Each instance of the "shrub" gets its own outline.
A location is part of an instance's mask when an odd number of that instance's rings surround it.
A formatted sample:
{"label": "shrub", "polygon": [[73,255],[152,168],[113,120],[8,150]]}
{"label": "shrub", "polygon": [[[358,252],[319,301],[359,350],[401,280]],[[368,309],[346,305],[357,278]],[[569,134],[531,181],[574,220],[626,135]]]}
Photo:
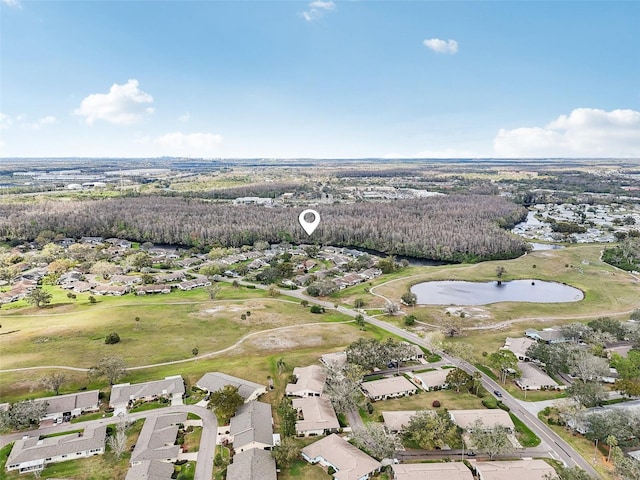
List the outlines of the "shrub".
{"label": "shrub", "polygon": [[105,340],[105,344],[116,344],[120,342],[120,338],[118,334],[116,332],[112,332],[106,336]]}
{"label": "shrub", "polygon": [[97,303],[97,302],[96,298],[92,295],[91,294],[88,298],[89,303],[93,304]]}
{"label": "shrub", "polygon": [[437,408],[441,406],[441,402],[440,404],[439,400],[434,400],[432,403],[432,407]]}
{"label": "shrub", "polygon": [[505,411],[509,412],[510,410],[510,408],[506,405],[500,401],[497,402],[497,407]]}
{"label": "shrub", "polygon": [[494,409],[498,407],[497,402],[494,398],[487,398],[482,400],[482,403],[485,408],[492,409]]}
{"label": "shrub", "polygon": [[324,307],[322,307],[318,305],[312,305],[310,309],[310,312],[316,314],[320,314],[325,312]]}

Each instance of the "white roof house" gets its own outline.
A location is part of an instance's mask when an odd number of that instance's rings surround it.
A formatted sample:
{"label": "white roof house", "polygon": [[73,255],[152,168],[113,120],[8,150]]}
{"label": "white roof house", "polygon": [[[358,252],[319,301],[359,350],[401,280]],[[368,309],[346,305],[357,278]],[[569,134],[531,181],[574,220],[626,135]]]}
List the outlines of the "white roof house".
{"label": "white roof house", "polygon": [[326,354],[323,354],[320,359],[321,363],[329,367],[333,366],[338,367],[345,365],[347,362],[347,356],[345,351],[341,351],[339,352],[330,353]]}
{"label": "white roof house", "polygon": [[179,375],[166,377],[164,380],[160,380],[134,384],[127,383],[115,385],[112,388],[109,405],[117,410],[121,411],[137,400],[151,400],[157,397],[168,397],[172,399],[181,399],[185,391],[183,378]]}
{"label": "white roof house", "polygon": [[277,480],[276,465],[275,461],[270,452],[259,449],[252,449],[238,453],[233,456],[233,462],[227,468],[226,480]]}
{"label": "white roof house", "polygon": [[515,479],[522,480],[543,480],[548,477],[549,478],[555,477],[555,471],[549,464],[542,460],[534,459],[529,460],[507,461],[481,461],[471,460],[470,463],[477,472],[480,480],[511,480]]}
{"label": "white roof house", "polygon": [[340,427],[335,411],[329,399],[322,397],[308,397],[304,398],[296,398],[292,400],[292,407],[297,410],[299,418],[295,425],[296,434],[304,436],[313,435],[323,435],[337,432]]}
{"label": "white roof house", "polygon": [[421,388],[427,391],[443,388],[446,384],[446,378],[451,369],[437,369],[435,370],[413,374],[412,377],[412,381]]}
{"label": "white roof house", "polygon": [[519,362],[518,367],[521,372],[521,377],[517,379],[515,383],[523,390],[559,389],[567,387],[560,386],[553,379],[534,364],[527,362]]}
{"label": "white roof house", "polygon": [[473,474],[465,464],[461,462],[448,462],[444,463],[426,463],[404,464],[398,464],[392,465],[394,480],[474,480]]}
{"label": "white roof house", "polygon": [[301,451],[302,455],[305,460],[313,464],[318,463],[326,467],[331,466],[336,470],[332,477],[337,480],[361,480],[370,478],[370,476],[381,469],[382,464],[363,452],[340,437],[336,434],[332,434],[316,442],[305,447]]}
{"label": "white roof house", "polygon": [[529,347],[537,342],[533,338],[521,337],[516,338],[506,337],[504,346],[500,349],[508,350],[515,354],[517,358],[521,361],[527,361],[531,359],[526,353]]}
{"label": "white roof house", "polygon": [[41,420],[55,420],[67,418],[76,417],[85,412],[96,411],[99,409],[99,390],[93,390],[91,391],[86,391],[70,394],[35,399],[34,402],[39,403],[47,402],[47,407],[45,415]]}
{"label": "white roof house", "polygon": [[16,440],[6,462],[7,471],[18,470],[22,473],[42,470],[46,464],[61,462],[73,459],[88,457],[104,453],[106,433],[106,425],[92,428],[88,427],[82,432],[45,438],[41,440],[37,437],[30,437]]}
{"label": "white roof house", "polygon": [[271,449],[273,446],[273,421],[270,404],[256,401],[252,401],[241,406],[236,413],[230,420],[230,432],[233,437],[233,444],[235,452],[242,452],[248,450],[257,448],[262,449]]}
{"label": "white roof house", "polygon": [[403,376],[398,376],[361,383],[361,388],[368,397],[374,401],[400,397],[417,393],[417,387]]}
{"label": "white roof house", "polygon": [[[382,414],[384,421],[384,425],[388,432],[393,433],[401,432],[408,426],[410,421],[412,417],[416,415],[417,411],[383,411]],[[432,411],[426,410],[430,412]]]}
{"label": "white roof house", "polygon": [[464,430],[472,429],[474,424],[477,420],[481,420],[485,429],[491,429],[500,426],[507,428],[511,431],[515,430],[514,424],[508,412],[500,409],[476,409],[472,410],[450,410],[449,413],[453,422]]}
{"label": "white roof house", "polygon": [[323,367],[312,365],[307,367],[294,367],[293,374],[297,379],[296,383],[290,383],[286,385],[286,395],[302,397],[319,396],[323,393],[326,377],[326,373]]}
{"label": "white roof house", "polygon": [[146,419],[138,438],[130,459],[131,466],[135,466],[147,461],[156,462],[167,462],[169,463],[177,461],[180,448],[175,442],[178,432],[178,424],[186,421],[187,417],[187,413],[181,412],[157,416],[153,416]]}
{"label": "white roof house", "polygon": [[218,391],[227,385],[238,387],[238,393],[245,399],[245,403],[256,399],[262,394],[266,392],[266,386],[253,382],[219,372],[209,372],[199,379],[196,385],[197,387],[210,392]]}

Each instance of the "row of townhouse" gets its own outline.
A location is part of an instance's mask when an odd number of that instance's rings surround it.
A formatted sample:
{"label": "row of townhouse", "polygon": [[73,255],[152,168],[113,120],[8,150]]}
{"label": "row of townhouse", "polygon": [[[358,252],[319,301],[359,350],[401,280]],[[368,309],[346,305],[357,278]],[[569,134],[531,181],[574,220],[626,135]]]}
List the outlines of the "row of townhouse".
{"label": "row of townhouse", "polygon": [[[483,428],[487,430],[491,430],[499,426],[506,428],[510,432],[515,432],[515,426],[508,412],[498,409],[473,409],[469,410],[449,410],[448,412],[453,422],[465,431],[471,431],[478,420],[482,421]],[[382,415],[384,422],[385,429],[390,433],[402,433],[410,423],[412,417],[414,417],[419,411],[383,411]],[[436,410],[424,410],[435,415]]]}

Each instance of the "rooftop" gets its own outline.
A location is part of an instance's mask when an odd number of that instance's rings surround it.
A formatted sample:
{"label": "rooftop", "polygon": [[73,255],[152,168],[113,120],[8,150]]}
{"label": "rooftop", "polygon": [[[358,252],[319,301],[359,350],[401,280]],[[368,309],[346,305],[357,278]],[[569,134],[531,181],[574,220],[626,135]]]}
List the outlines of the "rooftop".
{"label": "rooftop", "polygon": [[472,465],[479,473],[481,480],[511,480],[515,479],[522,480],[544,480],[546,474],[555,477],[555,470],[548,464],[544,460],[533,460],[505,461],[485,461],[481,462],[473,460],[470,461]]}
{"label": "rooftop", "polygon": [[476,409],[472,410],[450,410],[449,413],[454,423],[465,430],[473,427],[473,425],[477,420],[481,420],[485,428],[488,429],[494,428],[497,426],[502,426],[513,430],[515,427],[508,412],[500,409]]}
{"label": "rooftop", "polygon": [[396,480],[473,480],[472,472],[461,462],[449,462],[445,463],[429,463],[401,464],[391,465],[394,473],[393,478]]}
{"label": "rooftop", "polygon": [[416,391],[417,387],[403,376],[386,378],[362,383],[362,388],[372,397],[379,397],[387,395],[395,395],[410,391]]}
{"label": "rooftop", "polygon": [[313,365],[306,367],[295,367],[292,374],[297,377],[297,381],[295,384],[291,383],[286,385],[286,395],[295,395],[306,392],[316,392],[320,394],[323,392],[326,379],[326,373],[323,367]]}
{"label": "rooftop", "polygon": [[241,447],[252,442],[257,442],[269,445],[273,445],[273,435],[271,405],[266,403],[256,401],[252,401],[241,406],[237,411],[235,416],[231,418],[230,425],[230,431],[234,438],[234,447]]}
{"label": "rooftop", "polygon": [[167,377],[163,380],[152,381],[132,385],[128,383],[124,384],[114,385],[111,392],[110,405],[125,404],[132,400],[154,396],[180,394],[185,394],[184,383],[181,375]]}
{"label": "rooftop", "polygon": [[197,382],[197,386],[210,392],[218,391],[227,385],[238,387],[238,392],[245,400],[249,398],[258,390],[266,391],[266,386],[219,372],[208,372]]}
{"label": "rooftop", "polygon": [[148,417],[145,421],[131,456],[131,463],[135,463],[147,460],[164,460],[177,458],[180,447],[174,444],[178,431],[177,423],[185,423],[188,414],[184,413],[172,413],[164,415]]}
{"label": "rooftop", "polygon": [[358,480],[366,475],[379,469],[382,465],[377,461],[343,439],[336,434],[332,434],[318,441],[303,448],[302,453],[308,458],[312,460],[321,457],[327,461],[336,468],[336,472],[333,477],[338,480]]}
{"label": "rooftop", "polygon": [[302,412],[303,420],[296,421],[296,430],[300,432],[315,430],[338,429],[340,426],[338,419],[329,399],[322,397],[308,397],[304,398],[296,398],[292,400],[292,406],[297,410]]}
{"label": "rooftop", "polygon": [[227,468],[226,480],[277,480],[275,461],[270,452],[259,449],[251,449],[234,455],[233,462]]}

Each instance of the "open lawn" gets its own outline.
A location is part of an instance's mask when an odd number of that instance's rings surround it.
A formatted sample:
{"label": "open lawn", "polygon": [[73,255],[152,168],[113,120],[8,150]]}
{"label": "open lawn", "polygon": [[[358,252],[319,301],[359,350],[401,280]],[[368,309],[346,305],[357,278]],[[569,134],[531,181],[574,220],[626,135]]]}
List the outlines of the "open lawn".
{"label": "open lawn", "polygon": [[329,476],[324,468],[318,465],[312,465],[301,459],[293,462],[290,467],[284,469],[278,475],[279,480],[329,480],[333,477]]}
{"label": "open lawn", "polygon": [[[3,331],[14,332],[0,337],[3,369],[48,365],[64,365],[88,368],[103,355],[118,355],[123,357],[130,367],[191,358],[193,349],[197,347],[200,355],[227,348],[248,334],[276,328],[321,322],[350,321],[349,317],[332,311],[322,315],[313,315],[299,304],[282,296],[276,299],[259,297],[240,300],[195,300],[189,291],[183,296],[175,294],[160,296],[105,298],[95,305],[61,305],[43,309],[25,308],[2,317]],[[120,344],[106,345],[103,340],[109,332],[117,332],[121,339]],[[226,286],[221,291],[229,296],[249,291]],[[281,338],[293,337],[279,332]],[[251,342],[260,342],[259,337],[255,337]],[[240,315],[246,315],[245,321]]]}

